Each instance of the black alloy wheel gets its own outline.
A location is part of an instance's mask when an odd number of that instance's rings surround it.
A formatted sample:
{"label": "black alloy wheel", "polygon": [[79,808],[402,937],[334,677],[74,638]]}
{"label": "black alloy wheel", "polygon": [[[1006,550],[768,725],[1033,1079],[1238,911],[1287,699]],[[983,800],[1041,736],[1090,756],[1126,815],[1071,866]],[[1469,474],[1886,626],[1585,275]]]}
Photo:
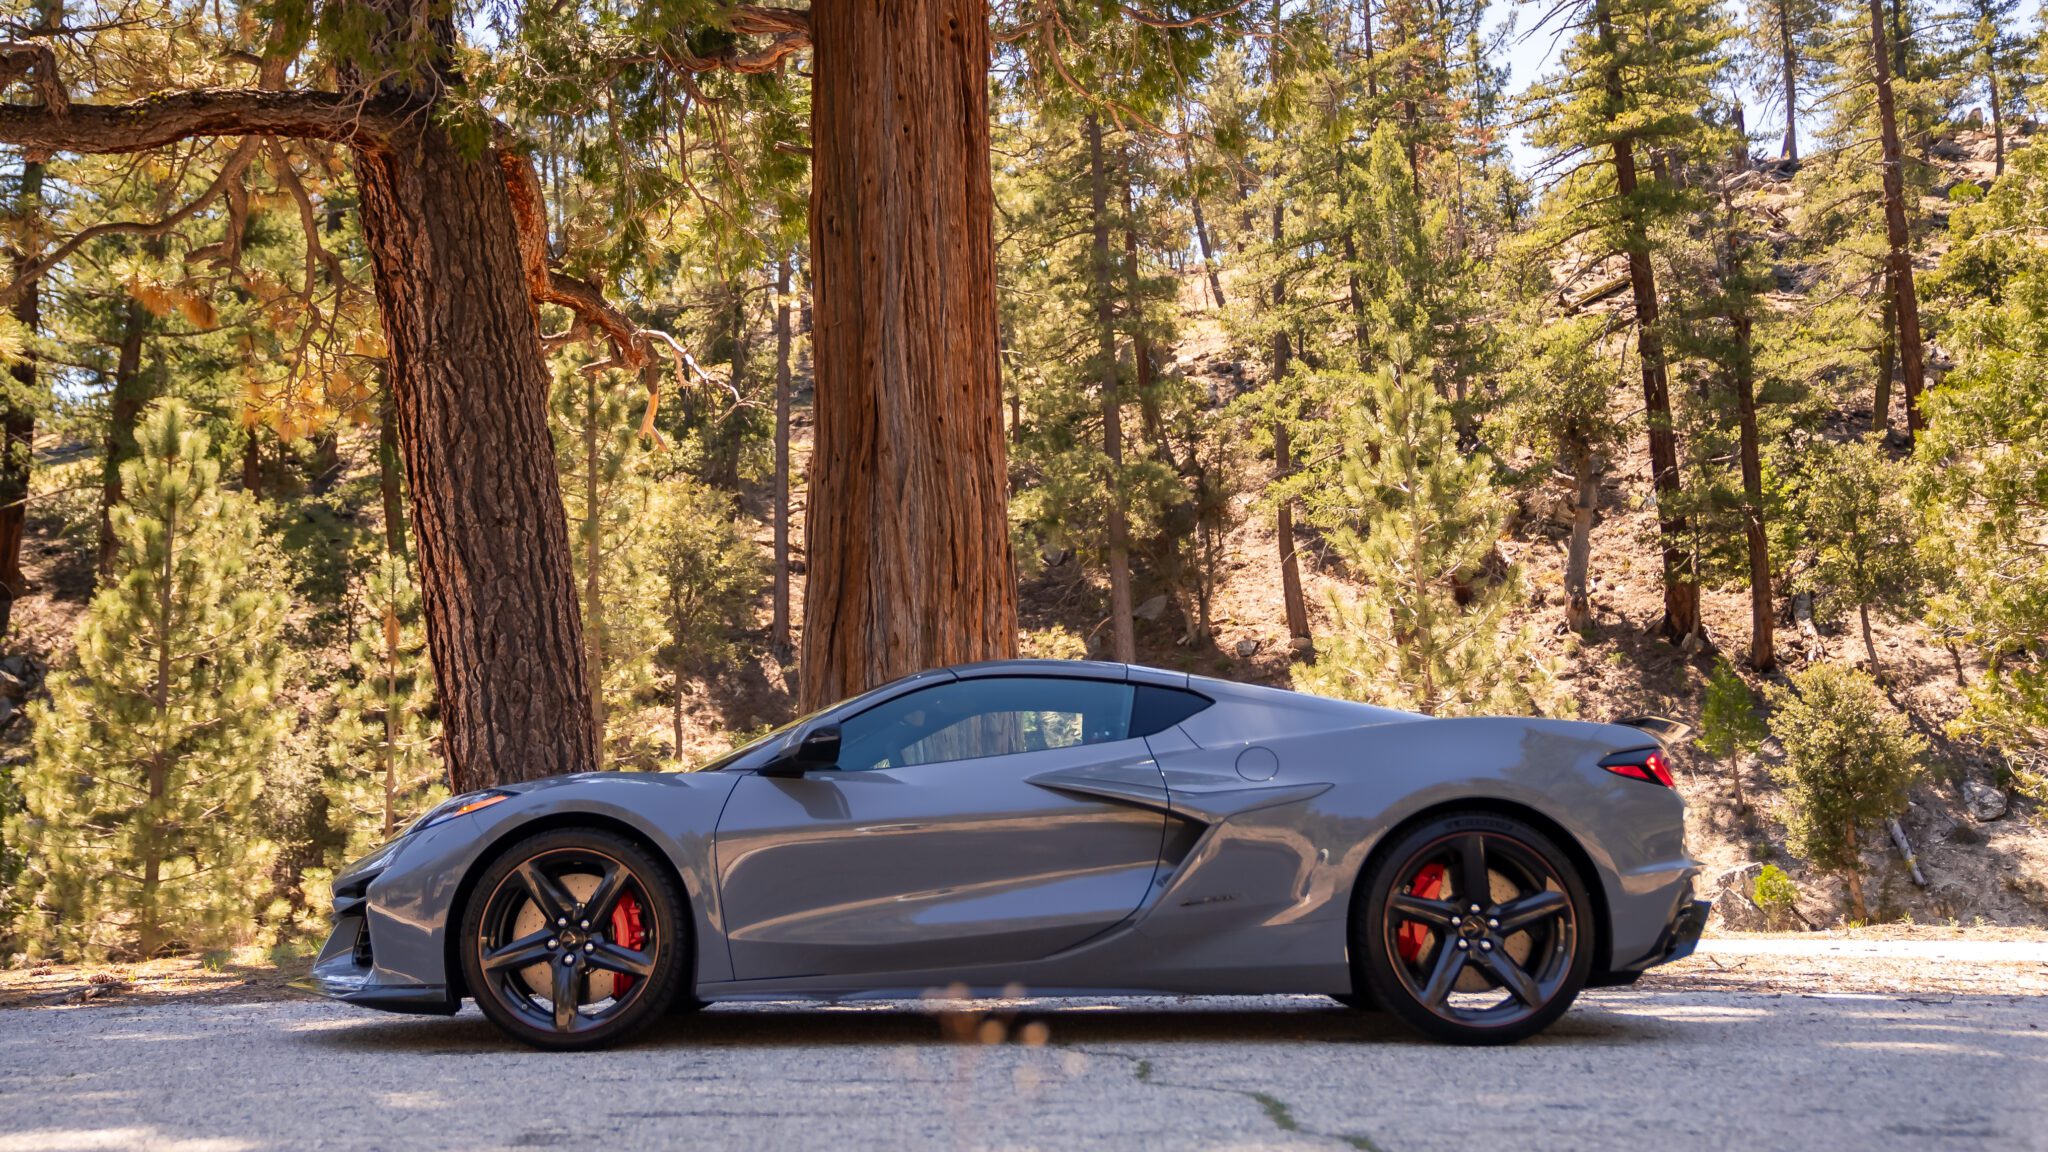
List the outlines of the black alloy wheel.
{"label": "black alloy wheel", "polygon": [[1590,902],[1578,870],[1547,836],[1522,821],[1483,813],[1454,813],[1428,822],[1401,836],[1361,888],[1356,961],[1375,1000],[1413,1029],[1440,1040],[1468,1044],[1509,1044],[1545,1029],[1568,1009],[1590,975],[1593,933]]}
{"label": "black alloy wheel", "polygon": [[512,846],[487,868],[468,899],[463,919],[461,957],[468,990],[484,1013],[505,1033],[537,1047],[565,1050],[598,1048],[619,1042],[669,1012],[679,998],[686,998],[687,909],[670,876],[638,845],[613,833],[592,829],[561,829],[538,834]]}

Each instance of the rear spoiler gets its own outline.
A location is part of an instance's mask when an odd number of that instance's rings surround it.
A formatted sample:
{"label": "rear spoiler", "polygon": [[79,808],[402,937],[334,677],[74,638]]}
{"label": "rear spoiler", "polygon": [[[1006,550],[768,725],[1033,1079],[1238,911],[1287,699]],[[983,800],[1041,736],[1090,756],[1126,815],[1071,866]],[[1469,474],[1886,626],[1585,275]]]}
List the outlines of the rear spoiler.
{"label": "rear spoiler", "polygon": [[1635,716],[1616,719],[1613,723],[1638,729],[1652,736],[1668,750],[1675,745],[1682,743],[1692,730],[1690,726],[1681,722],[1657,716]]}

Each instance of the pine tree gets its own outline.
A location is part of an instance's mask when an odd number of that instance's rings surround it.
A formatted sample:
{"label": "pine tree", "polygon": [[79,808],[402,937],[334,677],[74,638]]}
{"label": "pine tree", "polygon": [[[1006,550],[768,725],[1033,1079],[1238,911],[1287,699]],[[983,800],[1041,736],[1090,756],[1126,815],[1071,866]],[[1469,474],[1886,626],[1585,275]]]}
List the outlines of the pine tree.
{"label": "pine tree", "polygon": [[[556,447],[572,541],[573,567],[579,586],[593,713],[606,768],[621,758],[645,759],[644,735],[617,721],[653,688],[653,658],[658,639],[656,578],[642,561],[651,537],[651,515],[657,503],[649,444],[641,438],[646,392],[625,382],[622,374],[589,367],[560,370],[555,390]],[[710,443],[713,459],[722,450],[715,437]]]}
{"label": "pine tree", "polygon": [[657,618],[663,635],[657,660],[669,674],[672,724],[671,761],[685,760],[686,718],[692,692],[691,679],[719,672],[737,657],[734,622],[749,617],[763,580],[758,550],[733,519],[731,498],[680,474],[662,483],[649,539],[639,558],[655,581],[658,598]]}
{"label": "pine tree", "polygon": [[1968,687],[1956,729],[2012,750],[2038,747],[2048,729],[2048,666],[2039,639],[2048,633],[2048,559],[2041,548],[2048,506],[2048,253],[2034,240],[2048,224],[2048,149],[2020,148],[1981,202],[1958,209],[1952,221],[1952,245],[1929,289],[1959,359],[1955,368],[1928,397],[1929,431],[1915,444],[1914,499],[1930,530],[1921,544],[1946,582],[1930,606],[1930,622],[1982,656],[1987,673]]}
{"label": "pine tree", "polygon": [[1531,139],[1545,154],[1544,166],[1559,176],[1549,222],[1537,235],[1554,248],[1575,248],[1584,256],[1615,254],[1625,258],[1631,289],[1651,471],[1659,521],[1665,608],[1659,631],[1676,641],[1700,631],[1698,577],[1685,545],[1690,534],[1681,487],[1679,449],[1669,390],[1669,359],[1655,262],[1670,226],[1693,208],[1687,187],[1675,178],[1691,155],[1714,155],[1726,150],[1706,132],[1699,114],[1713,103],[1711,88],[1723,70],[1721,25],[1708,0],[1583,0],[1568,7],[1576,27],[1558,71],[1537,84],[1526,98],[1535,122]]}
{"label": "pine tree", "polygon": [[1842,665],[1819,662],[1793,675],[1789,688],[1773,688],[1770,731],[1786,749],[1785,763],[1773,769],[1785,788],[1786,824],[1792,850],[1819,868],[1842,875],[1848,886],[1851,917],[1859,921],[1869,919],[1861,877],[1861,846],[1874,838],[1883,821],[1905,808],[1908,788],[1922,776],[1926,744],[1887,702],[1871,677]]}
{"label": "pine tree", "polygon": [[1757,0],[1744,6],[1745,20],[1742,31],[1746,42],[1739,64],[1752,87],[1778,105],[1784,124],[1779,156],[1795,164],[1800,158],[1798,139],[1800,117],[1805,108],[1801,97],[1807,97],[1817,71],[1815,55],[1826,18],[1826,5],[1820,0]]}
{"label": "pine tree", "polygon": [[247,920],[252,885],[269,855],[250,824],[265,768],[284,726],[278,637],[286,604],[263,560],[257,519],[248,498],[222,489],[207,437],[181,402],[167,400],[148,413],[137,437],[142,454],[123,468],[123,503],[114,510],[115,579],[97,594],[78,629],[76,665],[52,676],[50,703],[36,711],[35,762],[21,783],[24,806],[9,836],[29,857],[21,933],[31,950],[71,954],[142,953],[221,941]]}
{"label": "pine tree", "polygon": [[361,595],[364,618],[350,649],[350,678],[337,685],[334,695],[334,716],[328,730],[334,774],[329,783],[329,823],[347,835],[345,858],[353,861],[394,836],[406,822],[446,796],[444,773],[437,751],[438,725],[432,717],[433,675],[419,609],[419,597],[404,554],[380,550],[363,579]]}
{"label": "pine tree", "polygon": [[1905,615],[1917,605],[1923,575],[1914,549],[1915,527],[1905,496],[1904,470],[1889,459],[1875,438],[1853,443],[1824,445],[1816,452],[1801,495],[1801,519],[1810,540],[1813,564],[1802,580],[1816,595],[1816,614],[1834,618],[1855,612],[1871,675],[1881,675],[1871,628],[1872,611]]}
{"label": "pine tree", "polygon": [[1450,411],[1431,383],[1425,365],[1409,371],[1386,367],[1367,380],[1364,401],[1348,411],[1344,454],[1334,500],[1323,507],[1344,517],[1329,523],[1333,550],[1364,589],[1356,599],[1337,597],[1331,606],[1338,624],[1315,663],[1296,674],[1305,689],[1433,715],[1516,710],[1549,703],[1548,672],[1529,656],[1532,646],[1507,625],[1521,595],[1519,574],[1501,570],[1494,553],[1512,502],[1492,481],[1490,458],[1461,447]]}
{"label": "pine tree", "polygon": [[1702,751],[1717,759],[1726,760],[1737,810],[1746,813],[1749,807],[1742,784],[1742,762],[1755,754],[1769,733],[1767,725],[1757,712],[1755,698],[1735,668],[1726,659],[1716,661],[1708,681],[1702,706],[1700,729],[1696,742]]}
{"label": "pine tree", "polygon": [[1601,454],[1618,443],[1623,430],[1610,412],[1610,401],[1620,383],[1621,367],[1619,352],[1601,346],[1607,335],[1604,317],[1582,315],[1564,319],[1541,314],[1520,326],[1521,342],[1513,359],[1516,367],[1509,377],[1502,423],[1516,442],[1533,450],[1541,461],[1553,462],[1571,477],[1573,517],[1563,572],[1567,628],[1582,632],[1591,626],[1593,617],[1588,578],[1591,555],[1591,535],[1598,514]]}

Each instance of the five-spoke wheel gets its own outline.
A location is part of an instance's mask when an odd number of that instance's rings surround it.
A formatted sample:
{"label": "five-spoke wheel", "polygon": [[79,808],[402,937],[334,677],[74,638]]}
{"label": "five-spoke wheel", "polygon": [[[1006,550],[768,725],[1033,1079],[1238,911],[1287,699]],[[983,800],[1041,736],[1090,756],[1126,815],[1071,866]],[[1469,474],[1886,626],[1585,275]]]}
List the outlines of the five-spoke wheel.
{"label": "five-spoke wheel", "polygon": [[537,834],[513,846],[489,866],[472,892],[464,913],[462,960],[469,991],[492,1022],[519,1039],[547,1048],[589,1048],[614,1043],[670,1010],[684,981],[685,928],[683,903],[666,871],[630,840],[599,830],[565,829]]}
{"label": "five-spoke wheel", "polygon": [[1468,812],[1431,820],[1399,836],[1360,887],[1355,964],[1375,999],[1404,1022],[1431,1037],[1461,1043],[1507,1043],[1541,1031],[1567,1009],[1587,979],[1591,962],[1590,904],[1576,868],[1546,836],[1520,820]]}

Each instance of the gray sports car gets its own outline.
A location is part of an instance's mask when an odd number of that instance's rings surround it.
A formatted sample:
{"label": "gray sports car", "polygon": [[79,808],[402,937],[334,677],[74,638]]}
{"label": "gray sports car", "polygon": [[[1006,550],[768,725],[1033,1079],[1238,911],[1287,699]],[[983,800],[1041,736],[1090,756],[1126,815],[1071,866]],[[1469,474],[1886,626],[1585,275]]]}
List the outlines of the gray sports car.
{"label": "gray sports car", "polygon": [[1547,1027],[1586,986],[1623,984],[1694,949],[1704,920],[1663,744],[1684,729],[1654,718],[1607,724],[1520,718],[1440,718],[1129,665],[1015,660],[919,673],[800,719],[691,774],[589,773],[456,796],[334,880],[335,930],[312,968],[310,986],[350,1003],[404,1012],[455,1013],[465,995],[509,1035],[540,1047],[578,1050],[617,1042],[665,1014],[722,999],[913,996],[938,987],[1033,993],[1325,994],[1358,1009],[1382,1009],[1429,1036],[1467,1044],[1511,1042]]}

